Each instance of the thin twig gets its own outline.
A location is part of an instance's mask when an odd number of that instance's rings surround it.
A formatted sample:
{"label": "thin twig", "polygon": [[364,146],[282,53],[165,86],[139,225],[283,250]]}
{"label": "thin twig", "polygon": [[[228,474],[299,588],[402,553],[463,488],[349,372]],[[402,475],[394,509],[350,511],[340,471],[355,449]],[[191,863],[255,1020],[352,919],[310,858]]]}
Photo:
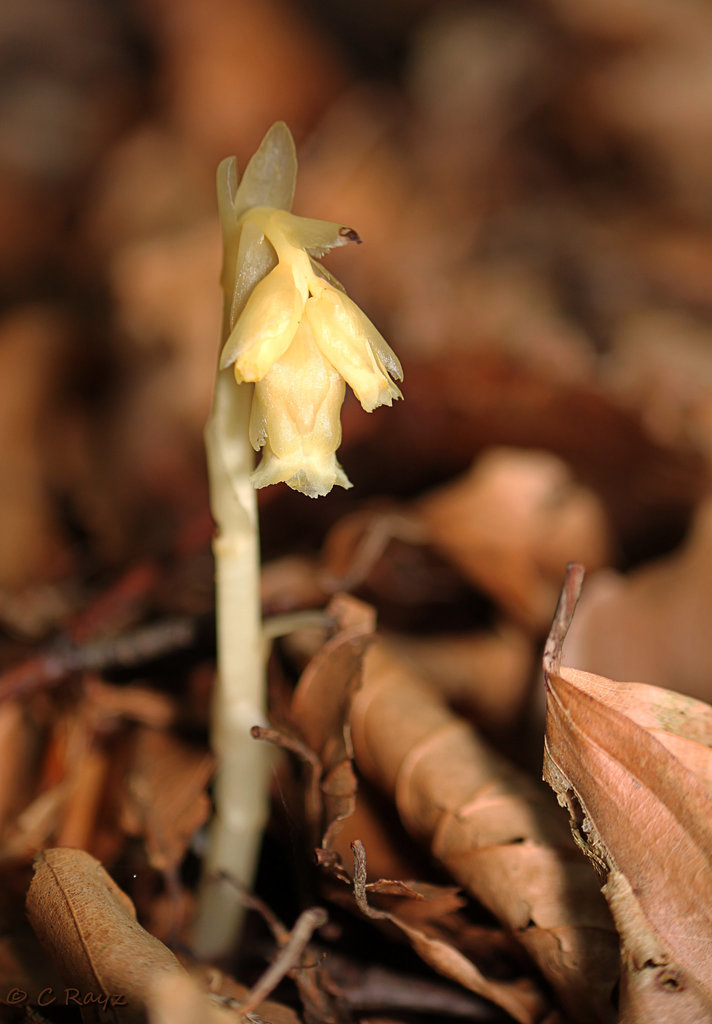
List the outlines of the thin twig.
{"label": "thin twig", "polygon": [[305,809],[307,821],[312,825],[320,820],[323,810],[323,803],[320,789],[323,770],[322,765],[317,755],[301,740],[297,737],[269,727],[253,726],[250,731],[253,738],[269,742],[292,753],[307,767],[309,776],[305,791]]}
{"label": "thin twig", "polygon": [[219,875],[222,880],[234,887],[240,899],[246,908],[253,910],[260,914],[270,930],[276,942],[281,946],[286,945],[289,940],[290,934],[288,929],[266,904],[255,894],[232,875],[222,870]]}
{"label": "thin twig", "polygon": [[429,1011],[440,1017],[463,1018],[471,1022],[479,1021],[492,1023],[512,1020],[487,1000],[457,989],[438,979],[401,974],[382,967],[358,965],[329,953],[329,968],[340,997],[352,1011],[390,1012],[400,1011],[424,1013]]}
{"label": "thin twig", "polygon": [[353,856],[354,873],[353,882],[353,890],[354,898],[359,910],[366,916],[370,918],[391,920],[391,915],[387,912],[378,910],[369,904],[367,894],[367,865],[365,848],[361,840],[357,839],[350,844]]}
{"label": "thin twig", "polygon": [[275,960],[253,986],[245,1001],[240,1004],[239,1009],[241,1015],[246,1016],[256,1009],[258,1005],[268,998],[280,981],[292,970],[298,968],[302,957],[315,930],[324,925],[328,919],[326,912],[323,908],[315,907],[304,911],[297,920],[293,928],[288,942],[283,946]]}
{"label": "thin twig", "polygon": [[567,567],[564,580],[549,634],[544,648],[543,661],[544,672],[547,676],[558,675],[560,668],[564,640],[570,627],[581,592],[585,573],[584,567],[578,563],[570,563]]}
{"label": "thin twig", "polygon": [[307,609],[275,614],[265,618],[263,622],[263,635],[266,640],[272,640],[280,638],[302,629],[327,629],[334,626],[334,618],[322,609]]}
{"label": "thin twig", "polygon": [[114,638],[79,644],[66,642],[52,650],[26,660],[12,667],[0,676],[0,701],[25,696],[38,690],[56,685],[72,674],[86,671],[101,672],[108,669],[131,668],[153,660],[188,648],[194,644],[198,630],[198,621],[190,616],[166,620],[136,629]]}

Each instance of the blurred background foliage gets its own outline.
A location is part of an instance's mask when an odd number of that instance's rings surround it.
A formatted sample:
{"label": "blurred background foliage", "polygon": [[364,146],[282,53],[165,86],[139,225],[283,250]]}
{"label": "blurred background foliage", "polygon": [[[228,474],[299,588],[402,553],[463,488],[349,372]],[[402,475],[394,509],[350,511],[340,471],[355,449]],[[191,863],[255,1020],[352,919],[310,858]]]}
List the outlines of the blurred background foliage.
{"label": "blurred background foliage", "polygon": [[352,401],[345,406],[343,463],[356,488],[314,505],[279,488],[262,495],[266,554],[307,547],[363,496],[408,497],[453,475],[493,443],[555,451],[600,496],[611,523],[614,565],[624,568],[670,548],[684,534],[691,509],[707,487],[712,438],[712,65],[708,60],[712,10],[700,0],[468,0],[434,3],[423,0],[112,0],[23,0],[0,11],[0,575],[3,591],[111,568],[168,545],[195,521],[209,534],[201,435],[209,407],[218,335],[220,256],[213,173],[222,156],[235,152],[242,167],[271,122],[284,118],[295,133],[301,158],[296,212],[351,223],[365,240],[362,249],[336,252],[328,264],[388,338],[404,362],[406,402],[364,418]]}

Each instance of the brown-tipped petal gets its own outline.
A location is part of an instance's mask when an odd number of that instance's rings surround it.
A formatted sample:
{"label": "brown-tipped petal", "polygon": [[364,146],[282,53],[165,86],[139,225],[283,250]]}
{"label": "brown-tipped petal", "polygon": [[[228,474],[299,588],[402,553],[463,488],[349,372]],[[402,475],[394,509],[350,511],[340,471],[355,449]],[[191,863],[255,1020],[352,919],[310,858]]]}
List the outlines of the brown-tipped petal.
{"label": "brown-tipped petal", "polygon": [[[312,257],[319,258],[334,248],[345,245],[352,241],[360,243],[361,239],[353,229],[339,223],[301,217],[279,210],[274,212],[270,219],[274,228],[289,245],[305,250]],[[270,234],[269,227],[266,234]]]}

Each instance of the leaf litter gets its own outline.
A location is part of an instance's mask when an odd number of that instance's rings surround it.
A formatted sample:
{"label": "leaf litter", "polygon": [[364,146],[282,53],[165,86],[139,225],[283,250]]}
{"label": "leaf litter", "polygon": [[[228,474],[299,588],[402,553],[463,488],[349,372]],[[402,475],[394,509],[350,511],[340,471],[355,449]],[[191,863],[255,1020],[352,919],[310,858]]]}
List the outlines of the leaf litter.
{"label": "leaf litter", "polygon": [[582,574],[577,565],[569,573],[544,663],[547,680],[547,715],[544,773],[562,805],[569,810],[574,838],[605,878],[603,889],[622,939],[621,1020],[705,1020],[710,1014],[712,991],[708,956],[712,939],[712,916],[705,896],[709,886],[712,795],[710,780],[712,708],[700,702],[647,684],[613,682],[602,677],[561,666],[561,645],[580,589]]}
{"label": "leaf litter", "polygon": [[[368,4],[358,19],[286,0],[170,4],[140,0],[128,10],[69,0],[51,10],[33,0],[0,17],[0,37],[18,58],[0,85],[5,128],[1,153],[0,467],[5,485],[0,510],[0,1017],[13,1021],[110,1020],[98,1005],[61,1005],[68,989],[98,1000],[114,987],[130,1001],[113,1015],[157,1024],[236,1019],[347,1024],[371,1021],[706,1021],[711,1017],[709,860],[711,709],[708,609],[712,380],[709,149],[712,85],[705,46],[711,18],[702,5],[544,0],[538,4]],[[242,947],[223,965],[195,965],[189,944],[213,769],[206,739],[214,668],[210,526],[200,437],[208,409],[219,315],[214,165],[230,151],[243,163],[271,121],[287,118],[300,146],[303,211],[357,224],[369,254],[356,268],[338,251],[329,265],[404,355],[408,397],[386,422],[345,407],[343,458],[355,489],[308,507],[277,489],[262,496],[263,609],[271,642],[269,740],[287,752],[274,761],[273,809],[256,894],[232,888],[252,908]],[[589,577],[560,662],[561,635],[547,652],[547,713],[537,663],[568,561],[584,562]],[[555,794],[537,782],[546,727],[546,774]]]}

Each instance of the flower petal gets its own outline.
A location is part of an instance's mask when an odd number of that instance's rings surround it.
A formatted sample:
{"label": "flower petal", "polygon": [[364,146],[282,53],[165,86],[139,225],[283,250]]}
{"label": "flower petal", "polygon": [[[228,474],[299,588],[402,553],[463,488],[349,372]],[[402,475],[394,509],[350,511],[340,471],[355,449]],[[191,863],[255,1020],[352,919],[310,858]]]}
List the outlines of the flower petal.
{"label": "flower petal", "polygon": [[[253,289],[263,279],[276,267],[277,259],[274,250],[258,226],[248,221],[241,225],[236,236],[223,220],[224,252],[221,282],[224,294],[223,329],[223,337],[229,336],[243,310]],[[233,216],[228,210],[227,218]]]}
{"label": "flower petal", "polygon": [[224,346],[220,361],[220,370],[235,363],[235,376],[238,381],[259,381],[267,374],[274,362],[282,356],[291,343],[303,312],[304,303],[289,266],[280,263],[256,285]]}
{"label": "flower petal", "polygon": [[341,440],[340,412],[345,390],[343,379],[323,356],[316,345],[309,324],[303,322],[286,354],[274,364],[265,378],[255,386],[250,422],[250,439],[255,449],[264,448],[263,459],[251,478],[255,488],[282,481],[292,488],[313,497],[328,493],[335,484],[345,487],[351,486],[336,459],[335,453]]}
{"label": "flower petal", "polygon": [[267,446],[259,465],[250,476],[250,481],[255,489],[282,482],[292,489],[312,498],[326,496],[336,485],[348,489],[353,486],[343,470],[334,453],[316,458],[310,458],[302,456],[290,456],[284,459],[277,457]]}
{"label": "flower petal", "polygon": [[[319,258],[335,247],[339,247],[354,241],[360,244],[361,240],[355,230],[339,223],[301,217],[278,209],[270,218],[274,228],[288,244],[306,251],[311,257]],[[269,227],[265,230],[269,237]]]}
{"label": "flower petal", "polygon": [[330,271],[314,258],[310,258],[310,265],[312,270],[316,277],[326,282],[337,290],[345,294],[346,290],[343,285]]}
{"label": "flower petal", "polygon": [[247,210],[253,207],[268,206],[286,210],[291,208],[296,181],[297,165],[296,149],[292,135],[286,124],[280,121],[274,124],[265,135],[259,147],[248,163],[239,185],[234,195],[233,207],[238,218]]}
{"label": "flower petal", "polygon": [[398,380],[402,379],[402,370],[398,359],[372,323],[346,295],[326,286],[306,302],[305,313],[312,327],[317,344],[325,356],[351,387],[365,410],[370,411],[383,404],[391,405],[393,400],[402,397],[400,390],[390,378],[389,373]]}

